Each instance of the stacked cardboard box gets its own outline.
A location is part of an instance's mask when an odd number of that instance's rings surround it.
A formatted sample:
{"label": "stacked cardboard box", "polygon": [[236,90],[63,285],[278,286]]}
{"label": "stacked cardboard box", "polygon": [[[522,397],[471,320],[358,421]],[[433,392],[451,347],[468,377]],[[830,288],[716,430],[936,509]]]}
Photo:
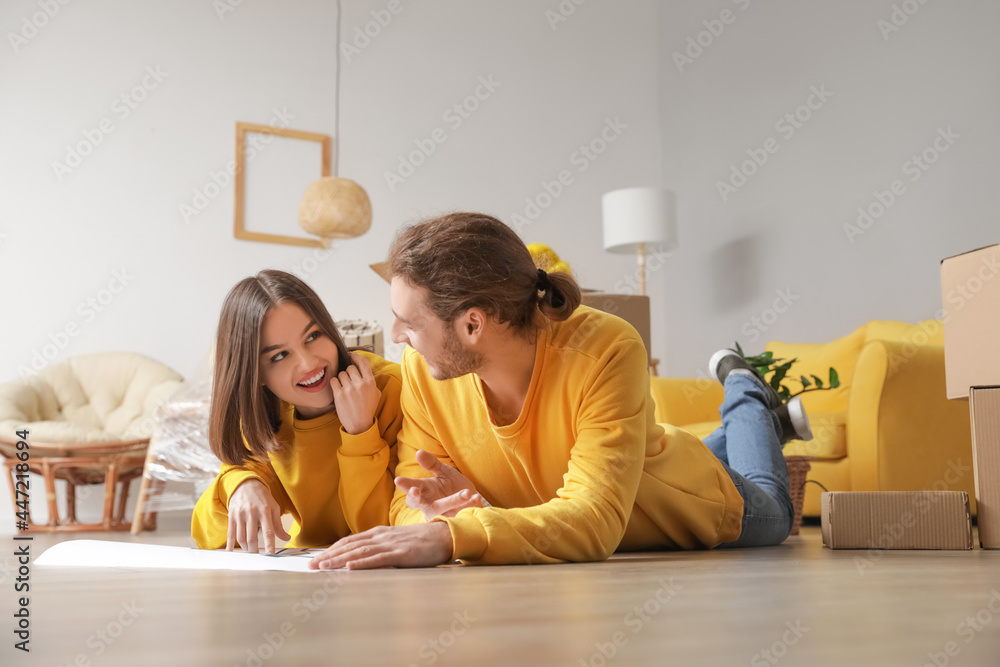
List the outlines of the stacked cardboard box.
{"label": "stacked cardboard box", "polygon": [[973,456],[980,546],[985,549],[1000,549],[1000,245],[992,245],[941,260],[941,270],[947,394],[949,399],[969,401],[973,443]]}

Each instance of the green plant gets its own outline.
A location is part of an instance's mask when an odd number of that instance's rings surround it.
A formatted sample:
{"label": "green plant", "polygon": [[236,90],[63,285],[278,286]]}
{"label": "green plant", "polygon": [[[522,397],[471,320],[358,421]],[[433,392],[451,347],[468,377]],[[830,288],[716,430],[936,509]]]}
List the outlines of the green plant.
{"label": "green plant", "polygon": [[[769,351],[753,356],[747,356],[737,341],[734,350],[758,372],[780,396],[783,402],[787,402],[794,397],[810,391],[817,391],[834,389],[840,386],[839,375],[833,367],[829,367],[829,375],[825,387],[823,379],[815,375],[811,375],[811,380],[804,375],[800,375],[798,379],[789,375],[789,371],[796,362],[797,357],[787,361],[781,358],[774,358],[773,353]],[[789,387],[784,384],[785,380],[801,384],[801,388],[793,394]]]}

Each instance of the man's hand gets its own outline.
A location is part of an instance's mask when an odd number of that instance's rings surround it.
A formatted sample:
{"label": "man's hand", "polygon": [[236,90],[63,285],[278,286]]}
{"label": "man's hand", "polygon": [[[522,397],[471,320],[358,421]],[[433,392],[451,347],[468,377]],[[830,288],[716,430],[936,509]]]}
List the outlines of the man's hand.
{"label": "man's hand", "polygon": [[376,411],[381,395],[373,375],[371,366],[367,359],[352,352],[351,358],[355,365],[348,367],[330,379],[330,386],[333,392],[335,407],[343,428],[349,434],[356,435],[364,432],[373,426]]}
{"label": "man's hand", "polygon": [[437,516],[453,517],[462,509],[470,507],[484,507],[483,500],[471,481],[456,469],[442,463],[432,454],[423,450],[417,450],[416,461],[434,476],[427,478],[418,478],[396,477],[394,481],[397,487],[405,492],[408,507],[422,511],[426,522]]}
{"label": "man's hand", "polygon": [[292,538],[284,529],[281,522],[281,514],[279,505],[273,498],[265,484],[255,479],[248,479],[240,484],[230,497],[228,508],[228,516],[227,551],[232,551],[237,543],[245,551],[258,554],[258,531],[262,531],[265,553],[272,555],[275,551],[275,535],[288,542]]}
{"label": "man's hand", "polygon": [[453,549],[453,545],[449,527],[444,521],[432,523],[393,527],[381,526],[343,538],[333,545],[313,558],[307,566],[311,569],[365,569],[387,567],[431,567],[450,562]]}

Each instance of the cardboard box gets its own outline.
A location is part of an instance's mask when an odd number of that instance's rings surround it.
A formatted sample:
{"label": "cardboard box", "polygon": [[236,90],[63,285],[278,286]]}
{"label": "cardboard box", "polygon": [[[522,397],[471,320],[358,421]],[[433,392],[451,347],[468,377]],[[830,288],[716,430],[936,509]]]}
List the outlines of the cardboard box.
{"label": "cardboard box", "polygon": [[941,278],[944,330],[947,395],[949,399],[968,398],[970,387],[1000,385],[1000,273],[1000,245],[992,245],[941,260]]}
{"label": "cardboard box", "polygon": [[582,304],[617,316],[629,322],[639,333],[647,350],[647,356],[651,355],[650,336],[650,301],[648,296],[638,295],[628,295],[582,290]]}
{"label": "cardboard box", "polygon": [[1000,549],[1000,387],[975,387],[971,389],[970,402],[970,411],[972,422],[973,459],[979,540],[982,549]]}
{"label": "cardboard box", "polygon": [[973,549],[968,494],[958,491],[881,491],[877,492],[826,492],[821,494],[821,523],[824,546],[834,549]]}
{"label": "cardboard box", "polygon": [[941,260],[941,273],[945,352],[946,388],[948,399],[969,399],[973,449],[974,471],[980,544],[983,549],[1000,549],[1000,335],[1000,245],[992,245]]}

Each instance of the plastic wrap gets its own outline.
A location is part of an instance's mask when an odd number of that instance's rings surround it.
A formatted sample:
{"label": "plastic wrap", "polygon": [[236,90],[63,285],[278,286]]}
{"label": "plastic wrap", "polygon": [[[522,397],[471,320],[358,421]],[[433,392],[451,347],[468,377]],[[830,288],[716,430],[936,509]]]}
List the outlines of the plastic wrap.
{"label": "plastic wrap", "polygon": [[217,476],[222,462],[212,453],[209,442],[209,415],[213,378],[213,361],[214,355],[210,353],[195,372],[156,410],[153,430],[144,475],[157,482],[150,487],[144,506],[144,511],[153,512],[193,508],[200,495]]}

